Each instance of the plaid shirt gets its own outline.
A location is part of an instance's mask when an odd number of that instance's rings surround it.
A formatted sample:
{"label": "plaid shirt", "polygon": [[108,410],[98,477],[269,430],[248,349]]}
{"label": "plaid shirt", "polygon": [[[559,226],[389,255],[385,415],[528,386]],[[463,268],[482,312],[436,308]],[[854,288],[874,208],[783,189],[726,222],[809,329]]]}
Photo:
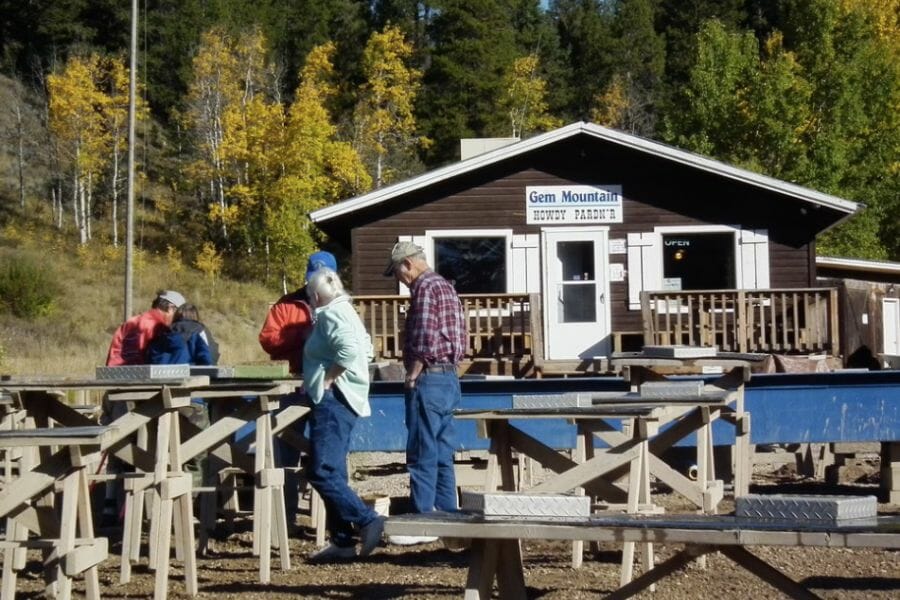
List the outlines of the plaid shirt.
{"label": "plaid shirt", "polygon": [[427,366],[438,364],[458,364],[464,355],[467,345],[467,336],[465,320],[460,300],[451,284],[436,272],[429,270],[421,274],[411,285],[411,302],[406,322],[404,349],[404,362],[409,369],[414,359],[418,359]]}

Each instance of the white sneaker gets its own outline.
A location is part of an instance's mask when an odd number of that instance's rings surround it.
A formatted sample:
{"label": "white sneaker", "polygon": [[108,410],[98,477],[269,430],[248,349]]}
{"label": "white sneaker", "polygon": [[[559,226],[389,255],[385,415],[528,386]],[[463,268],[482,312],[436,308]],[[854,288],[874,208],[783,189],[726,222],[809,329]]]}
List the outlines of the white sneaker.
{"label": "white sneaker", "polygon": [[381,540],[384,528],[385,517],[379,516],[360,530],[360,535],[361,547],[359,552],[359,556],[364,557],[369,555],[377,547]]}
{"label": "white sneaker", "polygon": [[395,545],[401,545],[405,546],[432,543],[438,540],[438,536],[425,536],[403,535],[393,535],[388,538],[389,543]]}
{"label": "white sneaker", "polygon": [[308,557],[309,562],[330,562],[350,559],[355,558],[357,554],[355,546],[343,547],[330,543],[324,547],[311,553]]}

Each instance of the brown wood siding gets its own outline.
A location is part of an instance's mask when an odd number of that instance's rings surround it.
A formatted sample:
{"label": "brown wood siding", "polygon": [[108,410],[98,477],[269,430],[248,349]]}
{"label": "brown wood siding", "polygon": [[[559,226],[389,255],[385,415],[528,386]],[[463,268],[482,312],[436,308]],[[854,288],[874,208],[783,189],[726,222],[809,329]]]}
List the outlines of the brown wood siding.
{"label": "brown wood siding", "polygon": [[[622,185],[624,222],[609,225],[609,239],[623,239],[630,233],[653,231],[656,226],[721,224],[769,230],[770,280],[772,287],[809,287],[816,275],[810,245],[826,218],[822,211],[806,203],[718,176],[591,138],[579,137],[445,181],[330,221],[322,226],[333,238],[351,247],[353,288],[356,294],[396,294],[396,282],[382,276],[392,244],[402,235],[423,235],[427,229],[506,228],[517,234],[541,232],[541,227],[525,224],[525,187],[529,185],[612,184]],[[640,330],[640,311],[627,309],[627,282],[613,282],[610,286],[613,331]],[[627,264],[627,255],[610,255],[610,262]]]}

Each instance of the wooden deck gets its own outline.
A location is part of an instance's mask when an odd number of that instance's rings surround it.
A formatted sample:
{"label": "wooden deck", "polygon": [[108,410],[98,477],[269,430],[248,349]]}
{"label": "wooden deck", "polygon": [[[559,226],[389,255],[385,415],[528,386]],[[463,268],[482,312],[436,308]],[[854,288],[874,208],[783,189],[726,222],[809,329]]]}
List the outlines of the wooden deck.
{"label": "wooden deck", "polygon": [[[820,353],[839,356],[838,293],[837,288],[805,288],[797,289],[677,291],[642,292],[642,331],[611,331],[611,352],[641,350],[633,344],[669,345],[674,344],[717,346],[720,351],[750,353],[806,354]],[[461,368],[461,373],[512,376],[518,378],[609,373],[609,365],[606,359],[556,361],[544,358],[541,298],[539,294],[462,294],[461,299],[467,316],[469,345]],[[355,297],[355,306],[372,338],[377,361],[402,362],[405,319],[409,304],[408,295],[361,295]]]}

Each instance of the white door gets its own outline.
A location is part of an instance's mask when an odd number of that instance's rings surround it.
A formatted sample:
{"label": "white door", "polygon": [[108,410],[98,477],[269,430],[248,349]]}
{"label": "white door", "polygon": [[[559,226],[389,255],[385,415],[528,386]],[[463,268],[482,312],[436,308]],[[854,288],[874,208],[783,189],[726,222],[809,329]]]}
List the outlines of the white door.
{"label": "white door", "polygon": [[894,369],[900,369],[900,299],[896,298],[884,298],[882,303],[883,309],[883,336],[884,344],[883,351],[885,366]]}
{"label": "white door", "polygon": [[608,355],[610,343],[609,337],[610,329],[607,237],[607,229],[553,228],[543,230],[543,279],[545,356],[552,360],[585,359]]}

